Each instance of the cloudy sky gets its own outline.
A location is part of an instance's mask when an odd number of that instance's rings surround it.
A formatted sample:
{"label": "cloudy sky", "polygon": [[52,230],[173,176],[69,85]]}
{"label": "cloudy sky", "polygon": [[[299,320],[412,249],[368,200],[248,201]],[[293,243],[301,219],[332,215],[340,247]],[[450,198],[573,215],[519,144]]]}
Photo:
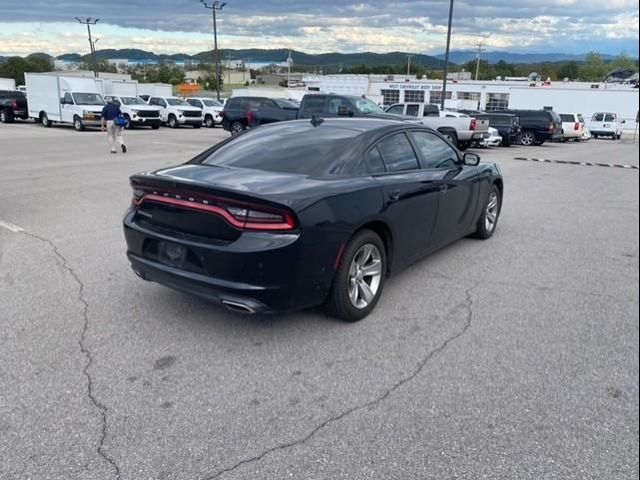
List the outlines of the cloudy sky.
{"label": "cloudy sky", "polygon": [[[220,48],[294,48],[312,53],[331,52],[374,52],[407,51],[431,54],[444,52],[448,4],[448,0],[428,0],[351,2],[347,0],[226,0],[227,4],[218,19]],[[76,16],[101,18],[94,31],[98,39],[97,48],[138,48],[160,53],[195,53],[212,48],[210,10],[205,10],[198,0],[0,0],[0,55],[24,55],[38,50],[55,55],[72,52],[85,53],[89,50],[85,28],[71,20]],[[584,0],[455,0],[452,49],[469,49],[482,40],[487,49],[520,52],[548,52],[581,53],[593,50],[614,54],[622,51],[638,56],[639,0],[607,0],[599,2]]]}

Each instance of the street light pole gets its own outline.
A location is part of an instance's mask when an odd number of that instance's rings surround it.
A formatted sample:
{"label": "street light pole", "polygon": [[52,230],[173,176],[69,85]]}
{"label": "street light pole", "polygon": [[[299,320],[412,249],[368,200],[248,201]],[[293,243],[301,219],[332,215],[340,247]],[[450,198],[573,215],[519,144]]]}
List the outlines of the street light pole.
{"label": "street light pole", "polygon": [[98,23],[100,19],[93,19],[90,17],[83,20],[78,17],[74,17],[76,21],[87,26],[88,35],[88,39],[90,46],[90,51],[92,58],[94,76],[98,78],[97,66],[96,53],[95,48],[93,40],[92,42],[91,30],[90,26]]}
{"label": "street light pole", "polygon": [[446,46],[445,58],[444,71],[443,86],[441,102],[440,109],[444,110],[445,103],[447,82],[448,68],[450,48],[451,33],[452,27],[452,20],[453,14],[454,0],[450,0],[450,5],[448,23],[448,28]]}
{"label": "street light pole", "polygon": [[407,76],[411,75],[410,74],[411,57],[414,56],[409,54],[407,55],[406,55],[408,60],[407,67]]}
{"label": "street light pole", "polygon": [[201,0],[202,4],[207,8],[212,10],[213,31],[214,37],[214,53],[215,71],[216,91],[216,95],[218,102],[220,99],[220,71],[219,64],[220,64],[217,40],[217,27],[216,10],[222,10],[226,3],[222,3],[217,0],[210,4],[205,1],[206,0]]}
{"label": "street light pole", "polygon": [[477,61],[476,64],[475,79],[477,82],[478,78],[480,61],[481,51],[482,53],[483,44],[482,42],[478,42],[477,47],[477,52],[476,57]]}

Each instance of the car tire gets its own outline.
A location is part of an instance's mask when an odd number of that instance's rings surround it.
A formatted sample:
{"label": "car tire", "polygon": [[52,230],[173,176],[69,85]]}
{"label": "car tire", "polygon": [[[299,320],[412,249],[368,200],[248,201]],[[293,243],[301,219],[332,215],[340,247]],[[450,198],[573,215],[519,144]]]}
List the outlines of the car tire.
{"label": "car tire", "polygon": [[151,124],[151,129],[154,130],[158,130],[160,127],[160,125],[158,124],[153,124],[152,126]]}
{"label": "car tire", "polygon": [[52,123],[48,118],[47,114],[46,113],[42,113],[40,117],[40,122],[44,128],[50,128],[52,124]]}
{"label": "car tire", "polygon": [[536,141],[535,134],[532,132],[525,131],[527,132],[523,132],[520,138],[520,144],[524,146],[532,146],[534,145]]}
{"label": "car tire", "polygon": [[242,122],[238,121],[235,121],[231,123],[230,127],[230,131],[232,135],[236,135],[240,133],[245,130],[245,127]]}
{"label": "car tire", "polygon": [[81,119],[77,116],[75,116],[73,120],[73,123],[74,129],[78,132],[84,131],[85,127]]}
{"label": "car tire", "polygon": [[193,128],[196,129],[200,129],[202,127],[202,123],[195,123],[194,125],[193,123]]}
{"label": "car tire", "polygon": [[205,115],[205,122],[204,122],[207,128],[214,128],[215,126],[215,122],[212,116],[211,115],[207,115],[206,117]]}
{"label": "car tire", "polygon": [[1,111],[0,109],[0,122],[5,123],[12,123],[14,119],[13,112],[10,110],[6,109],[2,109]]}
{"label": "car tire", "polygon": [[452,130],[443,130],[438,132],[447,139],[454,147],[459,148],[460,146],[456,132]]}
{"label": "car tire", "polygon": [[179,125],[175,116],[173,115],[169,115],[167,124],[170,128],[174,128],[174,129],[179,127]]}
{"label": "car tire", "polygon": [[375,307],[381,295],[386,277],[387,267],[387,257],[385,247],[380,237],[373,231],[366,229],[355,234],[343,250],[334,278],[332,287],[325,303],[325,310],[331,316],[350,322],[356,322],[367,316]]}
{"label": "car tire", "polygon": [[505,137],[502,137],[502,144],[500,144],[504,147],[508,147],[511,146],[511,143],[509,139]]}
{"label": "car tire", "polygon": [[500,190],[494,183],[489,190],[486,201],[483,205],[482,212],[476,226],[476,230],[473,236],[480,239],[487,239],[492,236],[496,229],[501,211],[502,200]]}

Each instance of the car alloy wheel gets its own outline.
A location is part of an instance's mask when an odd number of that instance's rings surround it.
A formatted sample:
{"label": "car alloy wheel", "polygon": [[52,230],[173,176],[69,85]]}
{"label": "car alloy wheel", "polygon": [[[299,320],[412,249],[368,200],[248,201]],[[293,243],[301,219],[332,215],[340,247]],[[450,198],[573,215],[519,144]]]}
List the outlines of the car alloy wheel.
{"label": "car alloy wheel", "polygon": [[495,228],[498,216],[498,211],[499,207],[498,203],[498,196],[496,192],[492,191],[489,197],[489,200],[486,207],[485,216],[485,228],[487,232],[492,232]]}
{"label": "car alloy wheel", "polygon": [[213,118],[209,115],[207,115],[205,119],[205,123],[206,127],[211,128],[212,128],[215,126]]}
{"label": "car alloy wheel", "polygon": [[380,285],[382,274],[382,263],[381,254],[376,245],[367,243],[358,250],[351,263],[349,268],[348,285],[348,296],[353,306],[359,309],[367,308],[375,298]]}
{"label": "car alloy wheel", "polygon": [[84,126],[80,118],[76,117],[73,123],[75,130],[79,132],[84,130]]}
{"label": "car alloy wheel", "polygon": [[237,121],[236,121],[232,123],[230,127],[231,133],[234,135],[236,135],[240,133],[244,130],[244,128],[243,124]]}
{"label": "car alloy wheel", "polygon": [[177,128],[178,126],[176,118],[173,115],[169,117],[168,122],[170,128]]}
{"label": "car alloy wheel", "polygon": [[0,122],[4,123],[8,123],[8,119],[9,117],[6,111],[5,110],[1,110],[3,111],[0,111]]}
{"label": "car alloy wheel", "polygon": [[528,132],[526,132],[522,134],[521,141],[521,145],[528,146],[532,146],[535,142],[535,137],[532,133]]}

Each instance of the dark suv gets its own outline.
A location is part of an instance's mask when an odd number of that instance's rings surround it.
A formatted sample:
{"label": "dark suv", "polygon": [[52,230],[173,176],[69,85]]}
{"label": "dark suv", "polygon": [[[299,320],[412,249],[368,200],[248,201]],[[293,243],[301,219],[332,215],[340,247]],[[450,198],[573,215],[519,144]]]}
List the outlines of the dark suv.
{"label": "dark suv", "polygon": [[498,113],[490,113],[475,111],[460,110],[465,113],[479,120],[486,120],[489,122],[489,126],[497,129],[502,139],[502,146],[509,146],[520,142],[521,129],[520,124],[520,118],[514,114]]}
{"label": "dark suv", "polygon": [[512,114],[518,116],[521,130],[520,144],[526,146],[537,145],[541,145],[546,141],[562,141],[563,137],[561,117],[555,112],[550,110],[507,110],[503,111],[493,111],[489,113]]}
{"label": "dark suv", "polygon": [[298,114],[299,106],[296,102],[284,99],[275,99],[263,97],[233,97],[227,101],[222,112],[222,125],[225,130],[229,131],[233,134],[237,134],[248,128],[257,126],[263,124],[296,119]]}
{"label": "dark suv", "polygon": [[0,90],[0,121],[4,123],[11,123],[15,118],[28,119],[28,110],[26,98],[22,92],[18,91],[14,91]]}
{"label": "dark suv", "polygon": [[341,116],[350,117],[361,117],[380,118],[394,120],[407,120],[415,122],[417,118],[409,116],[387,113],[382,108],[372,101],[363,96],[328,94],[307,94],[302,99],[298,118],[311,118],[315,115],[322,117],[337,117]]}

